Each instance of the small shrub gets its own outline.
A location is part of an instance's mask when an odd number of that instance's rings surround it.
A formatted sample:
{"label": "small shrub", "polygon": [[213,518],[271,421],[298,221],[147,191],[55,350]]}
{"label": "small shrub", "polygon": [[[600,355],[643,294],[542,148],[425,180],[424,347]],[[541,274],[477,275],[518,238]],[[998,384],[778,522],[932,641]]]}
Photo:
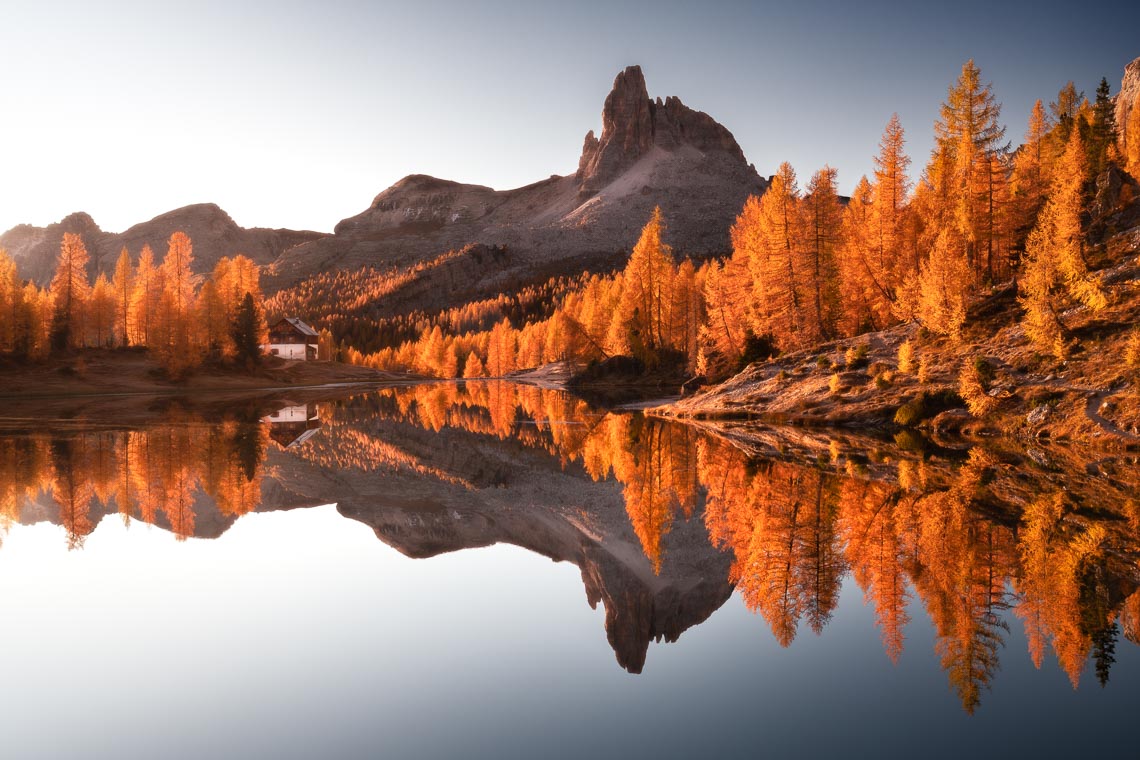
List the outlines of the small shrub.
{"label": "small shrub", "polygon": [[983,383],[988,385],[994,379],[994,368],[984,357],[978,356],[973,359],[973,368]]}
{"label": "small shrub", "polygon": [[1126,366],[1131,369],[1136,369],[1140,368],[1140,328],[1133,328],[1130,332],[1124,348],[1123,357]]}
{"label": "small shrub", "polygon": [[817,366],[820,370],[825,371],[830,370],[832,366],[832,362],[828,357],[824,356],[820,356],[817,360]]}
{"label": "small shrub", "polygon": [[876,361],[869,366],[868,371],[869,375],[875,376],[889,370],[890,365],[885,362],[880,361]]}
{"label": "small shrub", "polygon": [[742,369],[753,363],[776,357],[780,353],[771,335],[757,336],[748,330],[745,335],[743,353],[740,360],[738,369]]}
{"label": "small shrub", "polygon": [[957,392],[946,390],[934,392],[923,392],[900,407],[896,412],[894,420],[896,424],[906,427],[912,427],[944,410],[961,406],[964,402]]}
{"label": "small shrub", "polygon": [[896,411],[894,419],[895,423],[904,427],[911,427],[917,424],[926,418],[926,408],[924,402],[924,394],[920,395],[900,406]]}
{"label": "small shrub", "polygon": [[842,389],[842,385],[840,377],[837,373],[833,373],[829,381],[829,389],[832,394],[839,394]]}
{"label": "small shrub", "polygon": [[932,369],[932,362],[929,356],[924,354],[920,357],[917,378],[919,382],[924,384],[929,382]]}
{"label": "small shrub", "polygon": [[959,390],[972,416],[979,419],[991,413],[998,407],[998,401],[989,395],[987,391],[984,369],[989,367],[988,363],[979,358],[972,363],[968,363],[964,365],[959,375]]}
{"label": "small shrub", "polygon": [[909,374],[913,372],[915,368],[914,347],[908,339],[899,346],[898,355],[898,370],[900,373]]}
{"label": "small shrub", "polygon": [[777,381],[781,383],[785,382],[788,378],[788,372],[782,368],[775,376]]}
{"label": "small shrub", "polygon": [[848,369],[852,369],[864,361],[869,353],[869,344],[863,343],[849,347],[845,353],[845,364]]}
{"label": "small shrub", "polygon": [[890,371],[886,370],[875,375],[874,382],[877,389],[883,390],[891,386],[893,378]]}

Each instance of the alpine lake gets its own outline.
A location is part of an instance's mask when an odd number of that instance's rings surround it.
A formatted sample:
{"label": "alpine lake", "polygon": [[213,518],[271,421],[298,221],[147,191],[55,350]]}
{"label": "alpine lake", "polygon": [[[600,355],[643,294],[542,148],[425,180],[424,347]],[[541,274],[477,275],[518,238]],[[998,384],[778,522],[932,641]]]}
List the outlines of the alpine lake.
{"label": "alpine lake", "polygon": [[997,440],[983,444],[747,423],[675,422],[632,411],[607,411],[560,391],[499,381],[283,391],[267,397],[194,402],[159,397],[122,414],[111,399],[41,415],[12,402],[0,423],[0,606],[2,755],[15,758],[361,758],[1036,757],[1084,756],[1133,746],[1130,724],[1140,701],[1140,476],[1135,453]]}

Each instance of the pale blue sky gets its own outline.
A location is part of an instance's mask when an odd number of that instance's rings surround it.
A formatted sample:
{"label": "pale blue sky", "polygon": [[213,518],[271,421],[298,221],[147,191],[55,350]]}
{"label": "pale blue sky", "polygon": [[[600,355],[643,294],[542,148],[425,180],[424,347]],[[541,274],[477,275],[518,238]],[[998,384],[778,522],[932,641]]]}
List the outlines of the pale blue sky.
{"label": "pale blue sky", "polygon": [[918,172],[926,161],[937,108],[964,60],[973,56],[994,87],[1016,145],[1035,97],[1048,101],[1068,78],[1091,96],[1102,74],[1117,89],[1124,64],[1140,55],[1140,3],[981,3],[847,3],[445,3],[196,3],[174,8],[157,3],[4,3],[0,14],[0,231],[20,222],[48,224],[77,209],[90,212],[104,229],[117,230],[190,202],[216,201],[242,225],[325,229],[366,207],[375,194],[410,172],[507,188],[574,171],[585,131],[600,128],[600,108],[615,74],[627,64],[642,64],[652,96],[675,95],[727,125],[762,174],[771,174],[781,160],[791,161],[803,180],[826,162],[838,168],[844,192],[868,171],[884,124],[898,110]]}

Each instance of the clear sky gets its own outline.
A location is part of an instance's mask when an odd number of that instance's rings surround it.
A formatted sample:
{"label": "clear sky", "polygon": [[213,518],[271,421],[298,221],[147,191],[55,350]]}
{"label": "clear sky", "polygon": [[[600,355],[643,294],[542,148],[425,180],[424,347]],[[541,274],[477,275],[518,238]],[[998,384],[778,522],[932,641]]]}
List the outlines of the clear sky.
{"label": "clear sky", "polygon": [[1049,101],[1069,78],[1091,97],[1102,75],[1118,90],[1123,67],[1140,53],[1140,2],[723,2],[494,2],[146,3],[56,3],[41,1],[0,5],[0,231],[22,222],[44,225],[82,209],[113,232],[188,203],[216,201],[242,225],[331,230],[337,221],[365,209],[374,195],[407,173],[422,173],[504,189],[575,170],[585,131],[600,128],[600,107],[616,73],[628,64],[642,64],[651,96],[675,95],[727,125],[762,175],[788,159],[804,180],[825,162],[837,167],[844,193],[866,172],[890,113],[900,113],[917,173],[928,156],[936,111],[963,62],[972,56],[996,90],[1013,144],[1019,143],[1033,99]]}

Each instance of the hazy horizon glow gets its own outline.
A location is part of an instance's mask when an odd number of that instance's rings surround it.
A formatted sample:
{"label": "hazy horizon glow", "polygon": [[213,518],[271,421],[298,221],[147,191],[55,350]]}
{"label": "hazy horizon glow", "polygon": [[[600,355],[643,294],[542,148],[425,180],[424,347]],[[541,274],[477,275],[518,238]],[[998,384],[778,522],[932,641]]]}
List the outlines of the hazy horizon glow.
{"label": "hazy horizon glow", "polygon": [[802,183],[824,163],[838,168],[841,193],[870,171],[881,132],[892,112],[900,113],[916,177],[927,160],[938,107],[965,59],[974,58],[1001,101],[1009,141],[1019,144],[1033,100],[1049,101],[1069,78],[1090,97],[1103,75],[1116,93],[1124,66],[1140,54],[1140,5],[1102,2],[1095,9],[1050,3],[956,3],[953,8],[897,7],[885,2],[780,4],[729,2],[699,8],[677,3],[585,3],[543,6],[519,2],[402,4],[343,2],[339,3],[204,3],[177,7],[128,3],[29,3],[0,9],[0,49],[4,53],[0,127],[0,232],[22,222],[43,226],[82,209],[105,230],[117,231],[189,203],[216,202],[241,225],[331,230],[337,221],[364,209],[376,194],[406,174],[421,173],[503,189],[574,171],[586,130],[599,130],[602,103],[615,74],[630,63],[643,66],[651,97],[674,95],[729,127],[761,175],[771,174],[784,159],[794,164]]}

